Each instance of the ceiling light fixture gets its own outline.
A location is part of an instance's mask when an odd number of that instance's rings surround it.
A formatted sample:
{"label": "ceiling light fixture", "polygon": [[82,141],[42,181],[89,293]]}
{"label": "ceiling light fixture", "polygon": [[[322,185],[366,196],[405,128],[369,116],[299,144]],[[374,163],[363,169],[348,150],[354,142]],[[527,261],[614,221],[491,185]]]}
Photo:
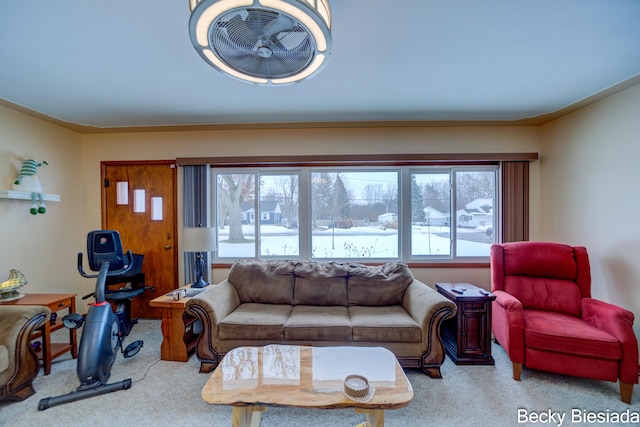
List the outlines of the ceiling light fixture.
{"label": "ceiling light fixture", "polygon": [[191,12],[189,26],[190,38],[196,50],[206,62],[223,73],[239,80],[260,85],[275,86],[289,85],[315,76],[326,66],[331,54],[331,14],[328,0],[189,0]]}

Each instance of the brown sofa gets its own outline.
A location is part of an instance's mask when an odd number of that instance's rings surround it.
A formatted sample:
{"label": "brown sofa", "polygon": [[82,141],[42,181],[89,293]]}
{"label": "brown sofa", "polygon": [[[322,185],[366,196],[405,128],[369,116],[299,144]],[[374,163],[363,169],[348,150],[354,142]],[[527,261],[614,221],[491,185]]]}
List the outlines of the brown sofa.
{"label": "brown sofa", "polygon": [[35,393],[31,383],[37,375],[39,370],[39,361],[30,344],[33,331],[41,326],[49,319],[50,311],[47,307],[39,306],[5,305],[0,305],[0,401],[8,400],[21,401]]}
{"label": "brown sofa", "polygon": [[439,332],[442,321],[455,315],[456,308],[453,303],[428,286],[414,278],[408,267],[401,263],[389,263],[375,267],[349,263],[300,261],[274,261],[240,260],[232,266],[227,280],[212,286],[186,302],[186,311],[201,320],[202,330],[196,348],[196,354],[201,363],[200,372],[209,372],[217,366],[224,354],[236,347],[281,344],[323,346],[382,346],[393,352],[403,367],[419,368],[432,378],[441,378],[440,370],[445,354]]}

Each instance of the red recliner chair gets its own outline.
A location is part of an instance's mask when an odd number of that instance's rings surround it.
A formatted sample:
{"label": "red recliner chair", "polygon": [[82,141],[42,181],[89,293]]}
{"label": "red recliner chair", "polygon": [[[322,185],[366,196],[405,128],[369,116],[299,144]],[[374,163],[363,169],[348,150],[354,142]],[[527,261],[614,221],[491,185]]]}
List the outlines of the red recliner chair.
{"label": "red recliner chair", "polygon": [[491,288],[497,299],[492,303],[492,328],[495,339],[507,352],[513,364],[513,378],[520,381],[522,367],[586,378],[615,382],[619,380],[621,401],[630,404],[634,385],[638,383],[639,365],[637,340],[632,327],[634,319],[633,313],[623,308],[591,298],[591,280],[589,259],[585,248],[545,242],[515,242],[493,245],[491,249]]}

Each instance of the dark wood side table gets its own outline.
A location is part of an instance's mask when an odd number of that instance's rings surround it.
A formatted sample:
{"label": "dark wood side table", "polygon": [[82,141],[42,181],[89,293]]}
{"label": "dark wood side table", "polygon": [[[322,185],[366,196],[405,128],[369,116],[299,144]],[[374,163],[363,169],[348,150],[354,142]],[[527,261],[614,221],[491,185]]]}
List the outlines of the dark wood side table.
{"label": "dark wood side table", "polygon": [[[178,300],[175,300],[171,292],[156,298],[150,301],[150,306],[159,308],[162,319],[161,326],[163,337],[163,341],[161,345],[161,359],[164,360],[186,362],[196,345],[198,336],[193,330],[194,322],[198,319],[185,312],[185,305],[189,297],[182,297]],[[188,285],[177,290],[189,289]]]}
{"label": "dark wood side table", "polygon": [[[69,343],[51,343],[51,332],[64,328],[62,316],[58,315],[54,323],[48,321],[34,334],[32,338],[37,338],[42,337],[42,357],[44,374],[49,375],[51,371],[52,360],[70,351],[73,358],[78,358],[77,338],[75,329],[69,329]],[[75,300],[76,294],[25,294],[22,298],[12,301],[3,303],[3,304],[47,306],[51,311],[52,314],[62,310],[69,309],[68,313],[74,313],[76,310]]]}
{"label": "dark wood side table", "polygon": [[[446,352],[456,364],[475,365],[494,365],[495,361],[491,355],[491,302],[497,297],[483,289],[468,283],[436,283],[436,290],[456,304],[458,310],[456,317],[444,321],[441,330],[443,342]],[[464,290],[456,293],[455,289]]]}

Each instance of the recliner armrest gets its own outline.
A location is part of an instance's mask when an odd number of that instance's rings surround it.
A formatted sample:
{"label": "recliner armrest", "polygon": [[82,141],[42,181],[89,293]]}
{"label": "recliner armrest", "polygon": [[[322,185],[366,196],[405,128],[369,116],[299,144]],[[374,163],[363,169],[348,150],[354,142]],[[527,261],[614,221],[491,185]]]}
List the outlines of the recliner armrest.
{"label": "recliner armrest", "polygon": [[601,329],[606,330],[614,336],[619,337],[615,328],[622,328],[624,332],[628,328],[632,327],[634,322],[634,314],[630,311],[619,306],[591,298],[583,298],[581,301],[582,315],[582,319]]}
{"label": "recliner armrest", "polygon": [[517,311],[523,309],[522,304],[519,300],[510,294],[500,290],[496,290],[493,292],[496,297],[495,302],[503,308],[508,312],[512,312]]}
{"label": "recliner armrest", "polygon": [[512,295],[500,290],[494,290],[493,292],[496,298],[492,303],[492,330],[495,338],[507,351],[512,362],[521,364],[524,363],[524,310],[521,302]]}
{"label": "recliner armrest", "polygon": [[620,365],[620,371],[619,375],[621,381],[634,384],[638,384],[638,370],[639,366],[638,347],[637,339],[633,330],[634,316],[632,312],[619,306],[591,298],[583,298],[581,301],[582,315],[582,319],[598,328],[607,332],[616,338],[621,344],[623,356]]}

